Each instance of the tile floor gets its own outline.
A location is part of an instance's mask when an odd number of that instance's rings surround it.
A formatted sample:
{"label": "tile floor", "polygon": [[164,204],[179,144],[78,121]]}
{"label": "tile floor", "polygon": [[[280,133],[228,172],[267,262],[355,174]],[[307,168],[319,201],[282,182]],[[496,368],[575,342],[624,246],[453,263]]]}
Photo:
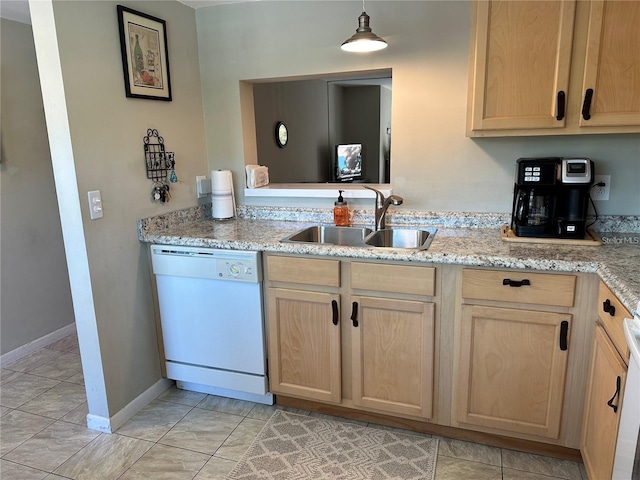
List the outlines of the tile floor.
{"label": "tile floor", "polygon": [[[87,408],[76,336],[69,336],[2,369],[0,393],[0,476],[1,480],[78,479],[100,480],[169,479],[223,479],[242,455],[276,408],[252,403],[170,388],[162,394],[113,434],[105,434],[85,428]],[[586,476],[582,464],[471,443],[441,438],[435,480],[547,480],[556,479],[585,480]]]}

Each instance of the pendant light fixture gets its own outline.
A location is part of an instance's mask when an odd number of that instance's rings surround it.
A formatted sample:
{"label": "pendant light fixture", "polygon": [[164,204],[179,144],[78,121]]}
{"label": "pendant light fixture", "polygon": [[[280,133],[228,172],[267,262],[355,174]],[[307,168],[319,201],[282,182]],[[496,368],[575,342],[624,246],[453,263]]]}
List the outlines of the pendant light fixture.
{"label": "pendant light fixture", "polygon": [[341,46],[341,49],[348,52],[370,52],[380,50],[387,47],[386,41],[374,34],[369,26],[370,16],[365,13],[365,0],[363,0],[363,9],[362,13],[358,18],[358,27],[355,34],[344,42]]}

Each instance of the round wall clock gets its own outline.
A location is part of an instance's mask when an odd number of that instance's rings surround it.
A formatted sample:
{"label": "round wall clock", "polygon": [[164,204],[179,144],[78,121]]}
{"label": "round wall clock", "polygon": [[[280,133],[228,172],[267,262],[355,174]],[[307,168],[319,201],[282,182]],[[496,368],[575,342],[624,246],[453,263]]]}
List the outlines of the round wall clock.
{"label": "round wall clock", "polygon": [[288,130],[286,126],[283,122],[279,122],[276,124],[275,135],[276,141],[279,147],[284,148],[288,141]]}

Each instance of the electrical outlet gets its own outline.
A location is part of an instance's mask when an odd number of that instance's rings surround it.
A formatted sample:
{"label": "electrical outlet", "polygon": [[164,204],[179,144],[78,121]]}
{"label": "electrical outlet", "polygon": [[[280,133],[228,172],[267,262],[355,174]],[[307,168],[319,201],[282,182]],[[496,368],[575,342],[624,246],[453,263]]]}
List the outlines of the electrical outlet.
{"label": "electrical outlet", "polygon": [[[592,187],[591,194],[591,199],[594,201],[604,201],[609,200],[610,189],[611,175],[594,175],[594,182],[596,185]],[[604,186],[598,186],[597,184],[601,182],[604,183]]]}
{"label": "electrical outlet", "polygon": [[202,198],[206,196],[211,193],[211,183],[207,179],[207,177],[203,175],[204,176],[196,176],[196,186],[197,198]]}

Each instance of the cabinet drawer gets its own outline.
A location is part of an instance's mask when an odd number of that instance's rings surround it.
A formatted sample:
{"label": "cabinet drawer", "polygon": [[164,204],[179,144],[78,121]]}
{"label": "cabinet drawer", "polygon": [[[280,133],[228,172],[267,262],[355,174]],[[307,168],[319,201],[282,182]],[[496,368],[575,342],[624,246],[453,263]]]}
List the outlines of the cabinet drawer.
{"label": "cabinet drawer", "polygon": [[334,287],[340,287],[340,260],[317,259],[313,259],[293,257],[267,256],[267,280],[272,281],[295,283]]}
{"label": "cabinet drawer", "polygon": [[[572,275],[558,275],[539,273],[519,272],[504,270],[487,270],[463,269],[463,275],[462,296],[467,299],[476,299],[519,303],[570,307],[574,305],[574,299],[576,276]],[[524,283],[520,287],[513,287],[520,282]]]}
{"label": "cabinet drawer", "polygon": [[625,337],[623,327],[623,318],[632,318],[630,313],[604,283],[600,282],[598,301],[598,312],[599,318],[603,325],[605,330],[613,342],[616,348],[625,361],[628,362],[629,358],[629,349]]}
{"label": "cabinet drawer", "polygon": [[351,267],[351,288],[355,289],[429,296],[435,295],[435,268],[398,265],[364,263],[352,262]]}

